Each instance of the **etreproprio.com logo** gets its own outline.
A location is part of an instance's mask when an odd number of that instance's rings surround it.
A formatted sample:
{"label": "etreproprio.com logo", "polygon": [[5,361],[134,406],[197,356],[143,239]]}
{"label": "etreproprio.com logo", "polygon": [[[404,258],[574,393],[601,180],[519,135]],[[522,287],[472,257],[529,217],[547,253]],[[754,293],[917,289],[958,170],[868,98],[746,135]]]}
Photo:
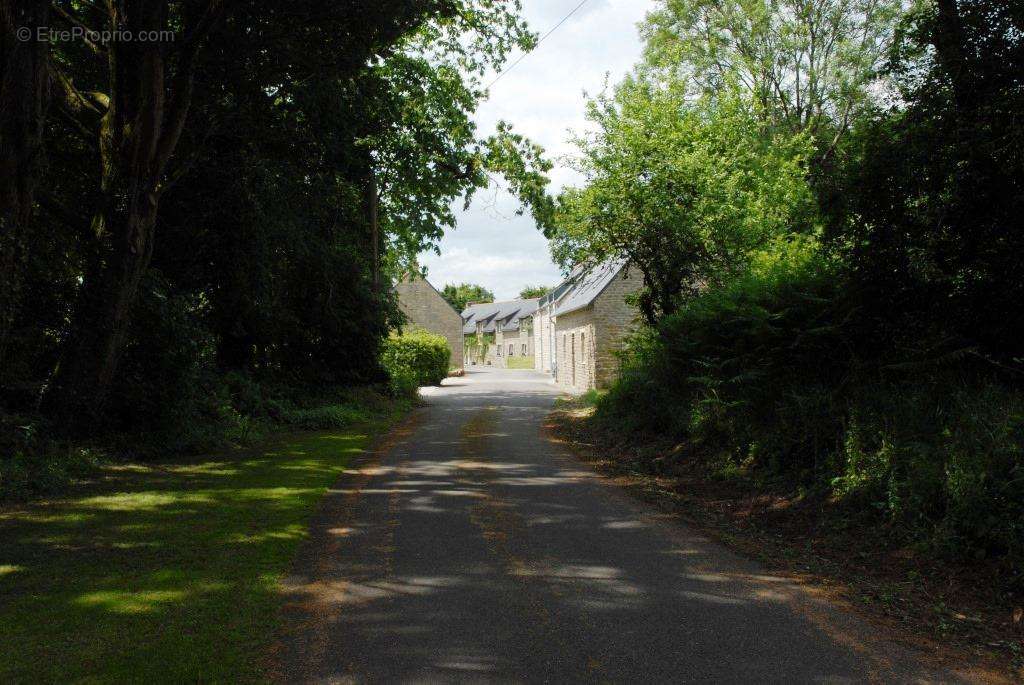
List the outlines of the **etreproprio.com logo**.
{"label": "etreproprio.com logo", "polygon": [[116,42],[132,42],[143,43],[170,42],[174,40],[175,31],[165,30],[133,31],[121,29],[94,30],[79,26],[63,29],[41,26],[33,28],[24,26],[17,29],[16,34],[18,40],[24,42],[33,40],[41,42],[64,42],[85,41],[101,45]]}

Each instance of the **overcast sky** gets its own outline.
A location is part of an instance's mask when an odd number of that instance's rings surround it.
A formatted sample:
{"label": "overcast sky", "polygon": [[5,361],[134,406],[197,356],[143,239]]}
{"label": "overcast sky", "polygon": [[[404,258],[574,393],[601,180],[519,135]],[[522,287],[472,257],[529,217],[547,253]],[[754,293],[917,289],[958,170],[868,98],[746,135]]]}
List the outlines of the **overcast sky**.
{"label": "overcast sky", "polygon": [[[551,174],[552,192],[577,182],[576,174],[558,160],[572,151],[569,131],[584,129],[584,91],[593,94],[601,90],[607,73],[612,83],[618,81],[640,57],[641,48],[636,25],[654,5],[654,0],[589,0],[584,6],[491,88],[491,98],[482,105],[476,115],[480,136],[491,135],[498,120],[508,120],[516,130],[543,146],[556,165]],[[462,212],[462,199],[457,201],[457,228],[448,232],[440,244],[441,256],[431,252],[421,255],[421,263],[428,268],[428,279],[439,289],[447,283],[464,282],[478,283],[494,291],[498,299],[514,298],[524,285],[553,285],[562,279],[557,267],[551,262],[547,243],[529,215],[515,216],[516,201],[506,193],[493,188],[479,192],[468,210]],[[523,0],[524,14],[533,31],[543,35],[574,8],[581,0]]]}

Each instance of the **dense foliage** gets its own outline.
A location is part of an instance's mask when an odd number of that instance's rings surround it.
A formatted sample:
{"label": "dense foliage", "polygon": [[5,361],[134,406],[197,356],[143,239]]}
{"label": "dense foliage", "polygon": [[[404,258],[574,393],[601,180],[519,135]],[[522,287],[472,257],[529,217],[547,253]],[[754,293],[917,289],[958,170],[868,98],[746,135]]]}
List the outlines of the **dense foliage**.
{"label": "dense foliage", "polygon": [[983,362],[952,359],[941,365],[879,345],[877,322],[867,319],[838,265],[791,247],[780,259],[766,261],[722,288],[710,289],[693,298],[658,327],[635,338],[620,381],[601,402],[601,420],[628,432],[666,436],[685,445],[691,458],[708,458],[723,470],[740,469],[783,477],[813,490],[825,490],[951,552],[970,557],[992,555],[1024,556],[1024,396],[986,370]]}
{"label": "dense foliage", "polygon": [[[985,0],[933,0],[901,7],[885,3],[735,3],[665,0],[644,27],[648,50],[635,75],[591,106],[597,133],[578,142],[586,187],[568,190],[560,200],[554,253],[567,264],[627,256],[645,277],[639,304],[648,323],[629,343],[620,380],[598,404],[598,421],[641,440],[656,434],[681,445],[673,454],[706,461],[723,474],[742,474],[753,482],[780,481],[885,523],[900,545],[908,541],[961,559],[1000,558],[1016,584],[1024,557],[1024,337],[1020,329],[1024,146],[1019,120],[1024,94],[1024,15],[1016,5]],[[819,37],[836,38],[836,54],[822,55]]]}
{"label": "dense foliage", "polygon": [[[452,203],[501,174],[542,222],[550,212],[542,151],[503,123],[488,137],[479,134],[471,116],[484,95],[483,73],[500,66],[511,50],[529,48],[535,39],[518,16],[518,3],[468,0],[225,3],[209,0],[109,3],[62,0],[51,5],[10,0],[3,3],[0,117],[0,223],[0,410],[8,444],[64,435],[77,440],[123,435],[186,435],[195,425],[233,426],[248,413],[237,395],[236,380],[283,401],[328,389],[387,381],[379,360],[380,343],[399,319],[388,282],[453,224]],[[125,31],[166,31],[173,37],[160,41],[17,41],[15,30],[53,25]]]}
{"label": "dense foliage", "polygon": [[492,302],[495,298],[493,292],[478,284],[464,283],[457,284],[446,284],[441,292],[442,296],[448,301],[457,312],[463,312],[470,303]]}
{"label": "dense foliage", "polygon": [[586,188],[566,190],[559,199],[559,230],[553,240],[553,255],[564,265],[592,266],[614,256],[626,256],[644,277],[639,306],[649,324],[670,313],[699,287],[726,278],[744,268],[751,254],[778,234],[801,227],[810,197],[802,163],[809,153],[805,137],[768,132],[737,95],[691,100],[682,88],[659,88],[649,81],[629,79],[617,89],[614,98],[601,97],[590,103],[589,118],[599,126],[596,133],[580,141],[578,167],[588,182]]}
{"label": "dense foliage", "polygon": [[427,385],[438,385],[448,374],[451,362],[451,349],[444,337],[421,330],[413,330],[390,336],[384,343],[382,353],[382,362],[392,380],[392,385],[396,392],[403,393],[415,392],[416,387]]}

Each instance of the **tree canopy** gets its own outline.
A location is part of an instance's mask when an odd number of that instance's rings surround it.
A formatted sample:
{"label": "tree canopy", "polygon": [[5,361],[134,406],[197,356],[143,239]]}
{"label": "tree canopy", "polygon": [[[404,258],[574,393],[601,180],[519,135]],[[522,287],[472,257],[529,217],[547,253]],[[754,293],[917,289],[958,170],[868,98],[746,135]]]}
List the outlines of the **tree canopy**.
{"label": "tree canopy", "polygon": [[586,180],[586,187],[565,189],[558,201],[558,228],[551,245],[554,257],[567,269],[574,265],[590,268],[609,258],[625,257],[643,276],[644,288],[640,296],[641,311],[650,323],[675,310],[681,300],[712,281],[720,281],[744,266],[754,251],[788,231],[805,223],[810,198],[804,163],[810,152],[807,137],[767,130],[736,95],[691,100],[682,88],[661,88],[641,76],[624,81],[611,96],[600,96],[589,103],[588,118],[597,126],[594,134],[576,139],[579,154],[575,164]]}
{"label": "tree canopy", "polygon": [[458,284],[446,284],[441,291],[442,296],[449,302],[456,311],[463,312],[470,303],[493,302],[495,298],[493,292],[478,284],[464,283]]}
{"label": "tree canopy", "polygon": [[1024,5],[997,0],[894,2],[867,0],[661,0],[644,25],[645,58],[629,78],[591,103],[592,133],[579,137],[577,160],[584,182],[559,197],[553,252],[565,266],[625,257],[644,277],[639,303],[646,322],[627,342],[618,381],[597,402],[595,420],[612,439],[633,442],[638,463],[655,454],[658,474],[682,465],[688,480],[736,478],[744,498],[767,483],[792,488],[802,501],[828,502],[813,527],[860,525],[863,531],[886,531],[871,550],[913,549],[961,562],[996,561],[1007,598],[1021,588],[1024,559],[1024,365],[1024,333],[1018,311],[1024,295],[1024,126]]}
{"label": "tree canopy", "polygon": [[[376,350],[398,312],[386,284],[453,224],[452,203],[501,176],[542,224],[551,213],[543,151],[502,121],[493,132],[479,133],[471,117],[484,95],[483,74],[500,67],[512,49],[529,49],[536,38],[519,18],[519,4],[486,0],[235,2],[195,0],[102,4],[63,0],[47,6],[18,1],[13,24],[4,26],[0,136],[3,162],[0,251],[0,387],[5,411],[30,411],[37,406],[61,428],[84,432],[180,421],[217,394],[217,379],[229,371],[279,383],[364,383],[381,375]],[[7,40],[19,29],[53,24],[130,32],[164,31],[165,41],[60,42]]]}

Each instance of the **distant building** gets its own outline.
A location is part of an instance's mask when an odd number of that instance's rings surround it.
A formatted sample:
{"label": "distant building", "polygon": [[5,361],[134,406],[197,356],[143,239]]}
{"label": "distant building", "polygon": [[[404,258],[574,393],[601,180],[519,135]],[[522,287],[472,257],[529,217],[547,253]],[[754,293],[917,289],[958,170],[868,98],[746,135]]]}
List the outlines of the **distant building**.
{"label": "distant building", "polygon": [[500,302],[470,304],[462,313],[465,357],[465,365],[487,365],[505,368],[534,368],[534,332],[533,315],[537,308],[538,299],[520,299]]}
{"label": "distant building", "polygon": [[621,349],[625,338],[634,329],[638,315],[636,307],[628,303],[626,298],[641,288],[641,279],[636,271],[630,272],[626,260],[611,260],[588,271],[577,270],[539,301],[534,320],[535,369],[553,374],[558,387],[575,394],[609,386],[619,374],[619,360],[615,353]]}
{"label": "distant building", "polygon": [[451,349],[451,365],[453,369],[461,368],[464,357],[462,326],[462,320],[459,314],[432,285],[416,273],[403,276],[395,286],[400,308],[408,319],[411,325],[442,336],[447,340]]}

